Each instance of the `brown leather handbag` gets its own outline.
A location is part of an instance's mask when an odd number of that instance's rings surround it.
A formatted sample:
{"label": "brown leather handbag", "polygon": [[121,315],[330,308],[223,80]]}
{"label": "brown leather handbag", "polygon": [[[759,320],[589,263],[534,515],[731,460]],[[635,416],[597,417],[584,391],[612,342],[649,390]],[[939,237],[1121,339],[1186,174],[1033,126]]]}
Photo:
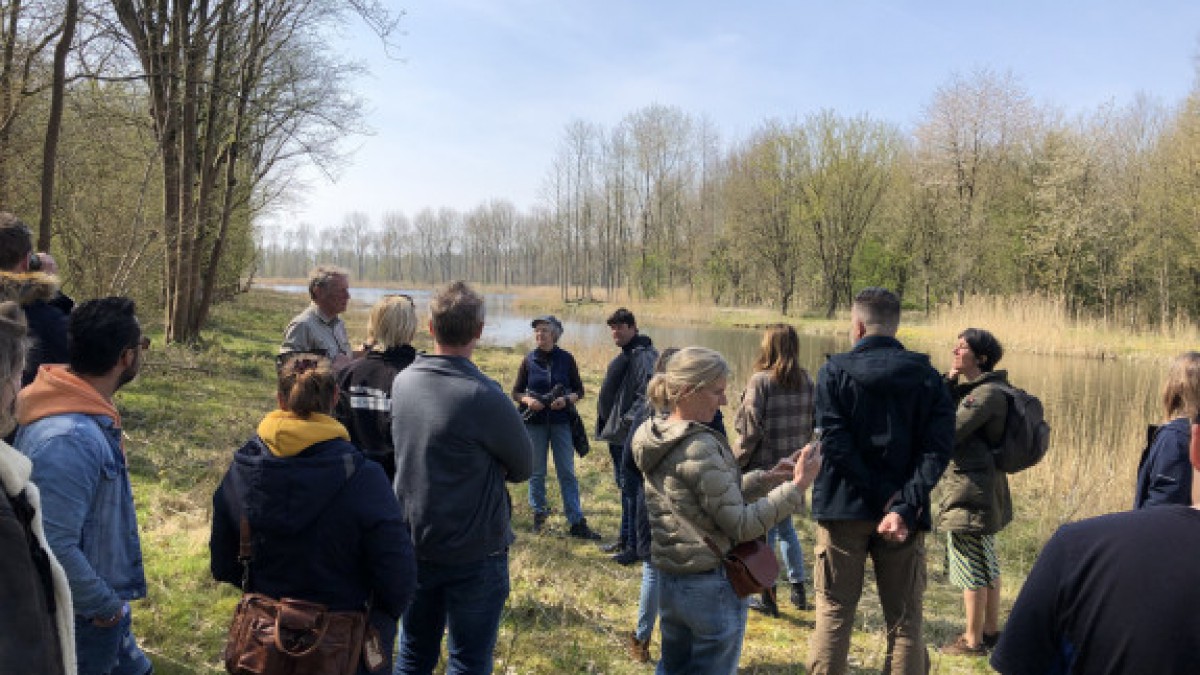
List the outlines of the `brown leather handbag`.
{"label": "brown leather handbag", "polygon": [[[242,588],[244,593],[235,610],[223,655],[226,670],[233,675],[354,675],[362,658],[364,642],[369,632],[377,641],[378,635],[368,630],[369,602],[366,611],[329,611],[323,604],[288,598],[277,600],[268,596],[250,591],[250,563],[253,558],[252,542],[248,520],[243,516],[240,523],[239,561],[243,564]],[[377,670],[384,664],[371,662],[371,671]]]}
{"label": "brown leather handbag", "polygon": [[780,571],[780,567],[773,550],[762,537],[736,544],[727,552],[722,552],[713,540],[675,510],[671,501],[667,499],[667,506],[679,522],[683,524],[697,537],[702,540],[721,562],[727,579],[738,597],[742,598],[762,592],[774,586]]}
{"label": "brown leather handbag", "polygon": [[[771,547],[763,539],[754,539],[738,544],[721,557],[726,576],[737,595],[743,597],[763,592],[774,586],[780,570],[780,566]],[[705,541],[719,557],[720,552],[709,538],[705,537]]]}
{"label": "brown leather handbag", "polygon": [[328,611],[324,605],[295,599],[276,600],[258,593],[245,593],[238,605],[230,629],[224,655],[227,672],[237,675],[353,675],[358,669],[366,626],[366,613],[354,611]]}

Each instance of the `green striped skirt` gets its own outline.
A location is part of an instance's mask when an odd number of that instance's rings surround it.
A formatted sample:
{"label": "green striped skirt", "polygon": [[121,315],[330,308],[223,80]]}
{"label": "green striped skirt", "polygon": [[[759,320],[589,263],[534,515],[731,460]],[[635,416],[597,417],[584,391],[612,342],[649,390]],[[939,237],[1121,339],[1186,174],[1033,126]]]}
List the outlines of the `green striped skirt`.
{"label": "green striped skirt", "polygon": [[972,590],[990,586],[1000,575],[1000,569],[994,546],[995,536],[990,535],[949,532],[947,548],[950,566],[950,580],[953,585],[968,590]]}

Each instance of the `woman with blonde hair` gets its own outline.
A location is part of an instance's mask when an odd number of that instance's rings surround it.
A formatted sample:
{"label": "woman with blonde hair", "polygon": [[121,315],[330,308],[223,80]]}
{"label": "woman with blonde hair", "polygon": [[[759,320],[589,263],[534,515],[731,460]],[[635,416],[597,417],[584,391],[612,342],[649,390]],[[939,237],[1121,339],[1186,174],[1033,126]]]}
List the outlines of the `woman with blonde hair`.
{"label": "woman with blonde hair", "polygon": [[350,435],[350,440],[370,458],[383,466],[389,482],[395,477],[395,462],[391,424],[391,387],[395,376],[415,360],[416,351],[411,344],[417,328],[417,319],[413,299],[405,294],[384,295],[373,307],[368,318],[368,339],[362,355],[337,371],[337,383],[341,392],[334,415],[346,428]]}
{"label": "woman with blonde hair", "polygon": [[[398,621],[411,598],[415,582],[415,562],[410,535],[398,502],[380,466],[370,461],[351,443],[344,427],[330,416],[339,394],[328,358],[296,352],[284,358],[278,374],[277,400],[279,408],[266,415],[249,441],[239,450],[213,498],[214,514],[210,541],[211,569],[214,578],[275,599],[289,598],[321,604],[332,611],[370,611],[370,623],[379,632],[385,660],[389,661]],[[248,524],[252,552],[248,561],[239,556],[242,519]]]}
{"label": "woman with blonde hair", "polygon": [[[799,336],[792,325],[780,323],[768,326],[762,337],[759,355],[754,365],[755,371],[747,383],[734,421],[739,437],[733,449],[743,471],[770,469],[778,462],[809,442],[812,437],[815,399],[815,387],[809,374],[799,363]],[[769,530],[767,537],[768,544],[773,547],[778,538],[791,591],[790,600],[798,610],[809,609],[804,584],[805,579],[803,552],[790,515]],[[771,616],[779,616],[773,587],[758,598],[752,599],[750,606]]]}
{"label": "woman with blonde hair", "polygon": [[[0,673],[40,673],[58,675],[76,672],[73,606],[67,578],[49,546],[43,529],[40,493],[31,481],[32,461],[0,439]],[[1,302],[0,307],[0,438],[11,431],[15,424],[13,408],[20,387],[27,347],[27,323],[21,307],[14,302]]]}
{"label": "woman with blonde hair", "polygon": [[1192,505],[1192,467],[1189,460],[1189,448],[1191,437],[1190,420],[1200,414],[1200,352],[1190,351],[1179,355],[1172,361],[1162,391],[1161,399],[1164,413],[1164,423],[1150,429],[1151,440],[1143,452],[1139,464],[1134,504],[1134,509],[1164,504]]}
{"label": "woman with blonde hair", "polygon": [[742,542],[761,537],[773,526],[804,506],[803,492],[810,486],[820,467],[820,453],[810,445],[766,471],[758,470],[742,475],[726,439],[705,425],[726,402],[725,392],[729,368],[719,353],[702,347],[686,347],[671,357],[664,372],[654,375],[647,387],[647,399],[656,409],[669,411],[666,417],[651,417],[635,431],[633,452],[637,465],[646,476],[646,498],[651,526],[651,560],[659,572],[659,603],[662,649],[658,673],[736,673],[748,610],[747,601],[737,596],[726,577],[722,563],[709,544],[725,552]]}

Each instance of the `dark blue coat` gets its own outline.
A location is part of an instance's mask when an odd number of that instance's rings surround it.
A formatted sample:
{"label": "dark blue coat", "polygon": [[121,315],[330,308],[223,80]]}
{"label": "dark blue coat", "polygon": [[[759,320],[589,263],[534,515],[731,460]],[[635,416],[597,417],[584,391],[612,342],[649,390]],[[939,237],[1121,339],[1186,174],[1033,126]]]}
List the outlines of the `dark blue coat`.
{"label": "dark blue coat", "polygon": [[905,350],[900,342],[887,336],[868,336],[859,341],[850,352],[834,355],[820,368],[817,385],[815,426],[824,429],[822,441],[823,465],[813,485],[812,514],[816,520],[881,520],[891,496],[900,494],[889,510],[900,515],[910,530],[930,530],[930,493],[947,466],[954,444],[955,408],[940,374],[932,367],[927,356]]}
{"label": "dark blue coat", "polygon": [[1166,504],[1192,505],[1192,489],[1193,470],[1189,458],[1190,436],[1190,422],[1188,418],[1181,417],[1159,427],[1143,453],[1139,463],[1134,508]]}
{"label": "dark blue coat", "polygon": [[249,589],[277,598],[288,597],[322,603],[332,610],[361,610],[373,593],[374,622],[389,647],[397,620],[411,599],[416,571],[411,539],[399,505],[379,464],[367,460],[354,445],[339,439],[320,442],[289,458],[275,457],[256,435],[239,450],[213,498],[214,516],[210,542],[211,570],[215,579],[240,586],[243,568],[238,559],[240,515],[248,516],[254,546]]}

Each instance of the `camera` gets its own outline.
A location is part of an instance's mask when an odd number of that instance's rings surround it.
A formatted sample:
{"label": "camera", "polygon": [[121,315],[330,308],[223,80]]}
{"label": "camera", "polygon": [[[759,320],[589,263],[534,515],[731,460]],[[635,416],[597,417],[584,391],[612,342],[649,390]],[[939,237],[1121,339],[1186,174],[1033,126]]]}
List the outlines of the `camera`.
{"label": "camera", "polygon": [[[543,410],[548,409],[551,403],[556,399],[564,396],[564,387],[560,384],[555,384],[548,393],[542,394],[526,391],[525,395],[536,399],[544,406]],[[526,407],[522,411],[522,418],[526,423],[541,411],[534,411],[532,408]]]}

